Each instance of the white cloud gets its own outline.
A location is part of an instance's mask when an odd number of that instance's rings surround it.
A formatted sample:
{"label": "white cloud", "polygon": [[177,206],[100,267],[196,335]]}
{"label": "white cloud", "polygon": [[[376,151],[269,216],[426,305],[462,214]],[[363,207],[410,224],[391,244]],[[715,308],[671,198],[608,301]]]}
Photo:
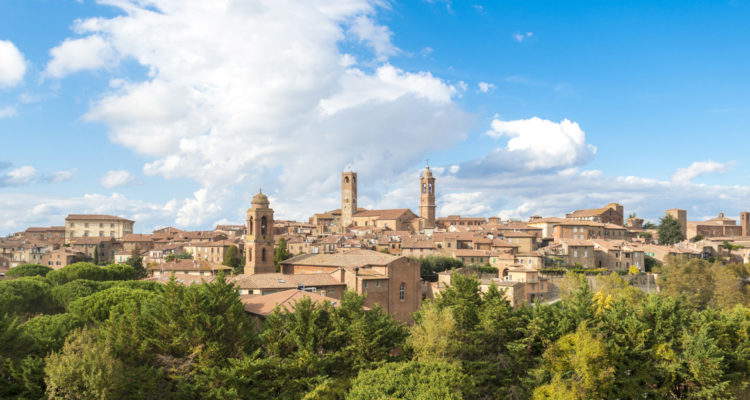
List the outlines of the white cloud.
{"label": "white cloud", "polygon": [[134,182],[135,178],[131,173],[125,170],[110,170],[105,173],[101,180],[101,185],[104,187],[109,189],[113,188],[127,185]]}
{"label": "white cloud", "polygon": [[355,18],[350,28],[353,34],[360,40],[365,42],[372,47],[376,55],[379,60],[385,60],[391,56],[395,55],[400,51],[391,42],[392,33],[388,27],[376,24],[370,16],[360,15]]}
{"label": "white cloud", "polygon": [[15,107],[11,106],[8,106],[4,107],[0,107],[0,119],[12,117],[17,115],[17,111]]}
{"label": "white cloud", "polygon": [[[317,198],[337,198],[338,172],[349,163],[364,176],[386,181],[420,160],[430,151],[447,148],[464,139],[472,119],[455,104],[460,89],[427,72],[403,70],[381,60],[397,51],[391,42],[391,31],[375,22],[380,0],[350,0],[334,3],[318,0],[300,2],[291,0],[224,2],[154,0],[147,3],[138,0],[100,1],[120,8],[124,14],[115,18],[93,18],[77,22],[76,33],[102,38],[113,55],[134,60],[149,71],[144,81],[128,81],[126,76],[110,76],[111,86],[92,107],[85,118],[107,124],[112,140],[152,159],[142,167],[146,174],[193,179],[199,185],[191,198],[175,201],[182,222],[196,225],[223,217],[212,214],[231,212],[241,218],[241,209],[248,201],[237,192],[262,186],[276,197],[300,214],[315,211],[312,207],[328,203]],[[341,42],[364,42],[376,61],[359,69],[354,58],[341,50]]]}
{"label": "white cloud", "polygon": [[32,166],[21,166],[23,167],[16,168],[12,170],[7,173],[4,179],[4,183],[8,185],[22,185],[30,183],[37,178],[37,170]]}
{"label": "white cloud", "polygon": [[26,61],[23,55],[11,41],[4,40],[0,40],[0,88],[12,87],[20,83],[23,79],[27,68]]}
{"label": "white cloud", "polygon": [[459,215],[472,216],[485,215],[492,210],[484,201],[482,192],[466,192],[462,193],[450,193],[441,197],[440,212],[441,215]]}
{"label": "white cloud", "polygon": [[478,84],[478,88],[480,92],[484,93],[488,93],[489,92],[495,88],[495,85],[491,83],[483,82],[479,82]]}
{"label": "white cloud", "polygon": [[519,32],[512,34],[512,36],[515,41],[520,43],[530,38],[535,34],[533,32],[517,33]]}
{"label": "white cloud", "polygon": [[577,123],[566,119],[556,122],[533,117],[529,119],[506,121],[496,118],[491,123],[491,129],[485,133],[489,136],[498,139],[508,138],[506,146],[496,148],[483,158],[465,163],[461,170],[468,174],[476,174],[493,173],[497,171],[524,170],[530,171],[569,168],[584,164],[596,153],[596,147],[586,142],[586,134]]}
{"label": "white cloud", "polygon": [[93,35],[78,39],[66,39],[58,46],[50,50],[51,59],[46,67],[45,74],[52,77],[60,78],[69,74],[86,70],[93,70],[112,65],[117,62],[117,56],[113,49],[104,38],[98,35]]}
{"label": "white cloud", "polygon": [[64,170],[56,171],[49,175],[47,178],[48,181],[54,183],[59,183],[71,180],[73,177],[75,172],[75,168],[70,170]]}
{"label": "white cloud", "polygon": [[683,183],[687,183],[699,176],[710,173],[723,172],[727,171],[728,168],[728,164],[711,161],[705,161],[701,162],[695,162],[685,168],[681,168],[676,171],[672,177],[672,182]]}

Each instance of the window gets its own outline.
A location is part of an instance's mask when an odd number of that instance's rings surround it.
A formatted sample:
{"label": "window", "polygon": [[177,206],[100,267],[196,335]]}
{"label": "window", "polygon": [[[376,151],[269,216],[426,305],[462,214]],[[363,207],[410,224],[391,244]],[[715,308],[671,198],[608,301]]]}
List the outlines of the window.
{"label": "window", "polygon": [[84,237],[88,237],[89,235],[89,231],[87,230],[85,231],[84,232]]}
{"label": "window", "polygon": [[86,228],[90,227],[89,226],[89,223],[85,223],[84,226]]}
{"label": "window", "polygon": [[368,283],[369,282],[365,281],[363,283],[363,288],[366,289],[367,289],[368,285]]}
{"label": "window", "polygon": [[254,225],[253,224],[253,219],[251,216],[248,220],[248,234],[251,235],[253,234]]}
{"label": "window", "polygon": [[263,236],[267,235],[268,223],[267,218],[266,216],[262,216],[261,219],[261,224],[260,228],[261,232],[260,232],[262,236]]}
{"label": "window", "polygon": [[402,282],[400,285],[399,294],[399,299],[403,301],[404,299],[405,301],[406,291],[406,284]]}
{"label": "window", "polygon": [[111,223],[110,226],[110,228],[114,228],[115,224],[113,223]]}
{"label": "window", "polygon": [[104,236],[104,231],[99,231],[99,236],[102,237]]}
{"label": "window", "polygon": [[574,257],[576,257],[577,259],[578,255],[578,250],[576,250],[578,249],[574,250]]}
{"label": "window", "polygon": [[99,227],[102,228],[103,228],[103,223],[99,223]]}
{"label": "window", "polygon": [[266,261],[266,249],[264,248],[262,248],[261,253],[261,261],[264,262]]}

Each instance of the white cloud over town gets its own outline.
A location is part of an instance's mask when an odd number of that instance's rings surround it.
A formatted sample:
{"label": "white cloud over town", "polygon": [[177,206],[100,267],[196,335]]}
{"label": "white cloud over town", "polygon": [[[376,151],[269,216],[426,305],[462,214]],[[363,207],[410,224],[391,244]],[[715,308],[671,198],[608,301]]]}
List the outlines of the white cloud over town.
{"label": "white cloud over town", "polygon": [[99,35],[91,35],[86,37],[78,39],[67,39],[58,46],[50,50],[51,59],[47,65],[45,72],[46,75],[56,78],[60,78],[72,73],[88,70],[93,70],[112,65],[117,62],[117,57],[112,47]]}
{"label": "white cloud over town", "polygon": [[672,181],[678,183],[688,183],[700,176],[711,173],[727,172],[729,165],[726,163],[722,163],[711,161],[693,162],[690,166],[678,169],[672,177]]}

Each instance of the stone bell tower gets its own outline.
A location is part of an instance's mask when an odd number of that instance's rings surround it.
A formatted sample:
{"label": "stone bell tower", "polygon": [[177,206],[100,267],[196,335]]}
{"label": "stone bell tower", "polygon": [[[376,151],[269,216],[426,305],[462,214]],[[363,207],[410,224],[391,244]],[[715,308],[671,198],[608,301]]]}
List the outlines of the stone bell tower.
{"label": "stone bell tower", "polygon": [[424,228],[435,228],[436,201],[435,203],[435,179],[428,165],[426,166],[421,175],[420,180],[420,201],[419,210],[420,216],[424,221]]}
{"label": "stone bell tower", "polygon": [[352,217],[357,211],[357,172],[342,172],[341,189],[341,227],[345,228],[352,224]]}
{"label": "stone bell tower", "polygon": [[269,207],[270,204],[267,196],[260,192],[252,198],[251,208],[247,212],[246,222],[247,230],[247,234],[245,240],[245,262],[244,273],[248,274],[271,273],[276,272],[273,259],[274,255],[273,210]]}

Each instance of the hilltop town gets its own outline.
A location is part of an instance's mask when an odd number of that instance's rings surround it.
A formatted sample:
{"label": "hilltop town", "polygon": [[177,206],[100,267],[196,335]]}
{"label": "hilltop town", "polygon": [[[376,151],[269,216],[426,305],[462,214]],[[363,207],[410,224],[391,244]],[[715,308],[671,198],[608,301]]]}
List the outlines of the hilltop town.
{"label": "hilltop town", "polygon": [[[750,259],[750,212],[741,212],[739,223],[721,214],[706,221],[689,221],[685,209],[666,209],[665,218],[678,224],[678,240],[660,241],[658,228],[631,214],[627,218],[623,204],[611,203],[600,208],[574,210],[563,216],[532,216],[526,221],[453,215],[437,218],[437,181],[429,167],[425,167],[415,184],[419,184],[418,214],[407,208],[378,210],[358,208],[358,173],[349,171],[341,174],[341,208],[313,214],[306,222],[275,220],[272,204],[264,193],[257,193],[251,200],[244,224],[220,225],[209,231],[187,231],[168,226],[146,234],[134,232],[135,221],[113,215],[69,214],[61,226],[31,227],[0,240],[0,272],[25,264],[40,264],[56,270],[83,261],[103,265],[127,262],[135,257],[141,260],[150,280],[165,282],[172,278],[187,284],[211,281],[219,273],[227,274],[238,289],[249,310],[261,309],[270,312],[278,302],[276,293],[290,290],[316,294],[322,299],[337,300],[347,289],[365,296],[365,306],[380,306],[400,321],[409,322],[423,299],[433,298],[451,284],[452,274],[477,272],[485,291],[492,284],[504,289],[506,299],[515,306],[537,302],[551,302],[559,298],[557,283],[568,270],[589,275],[616,274],[630,276],[650,291],[659,289],[653,268],[672,256],[702,259],[719,259],[746,264]],[[430,262],[442,264],[429,269]]]}

